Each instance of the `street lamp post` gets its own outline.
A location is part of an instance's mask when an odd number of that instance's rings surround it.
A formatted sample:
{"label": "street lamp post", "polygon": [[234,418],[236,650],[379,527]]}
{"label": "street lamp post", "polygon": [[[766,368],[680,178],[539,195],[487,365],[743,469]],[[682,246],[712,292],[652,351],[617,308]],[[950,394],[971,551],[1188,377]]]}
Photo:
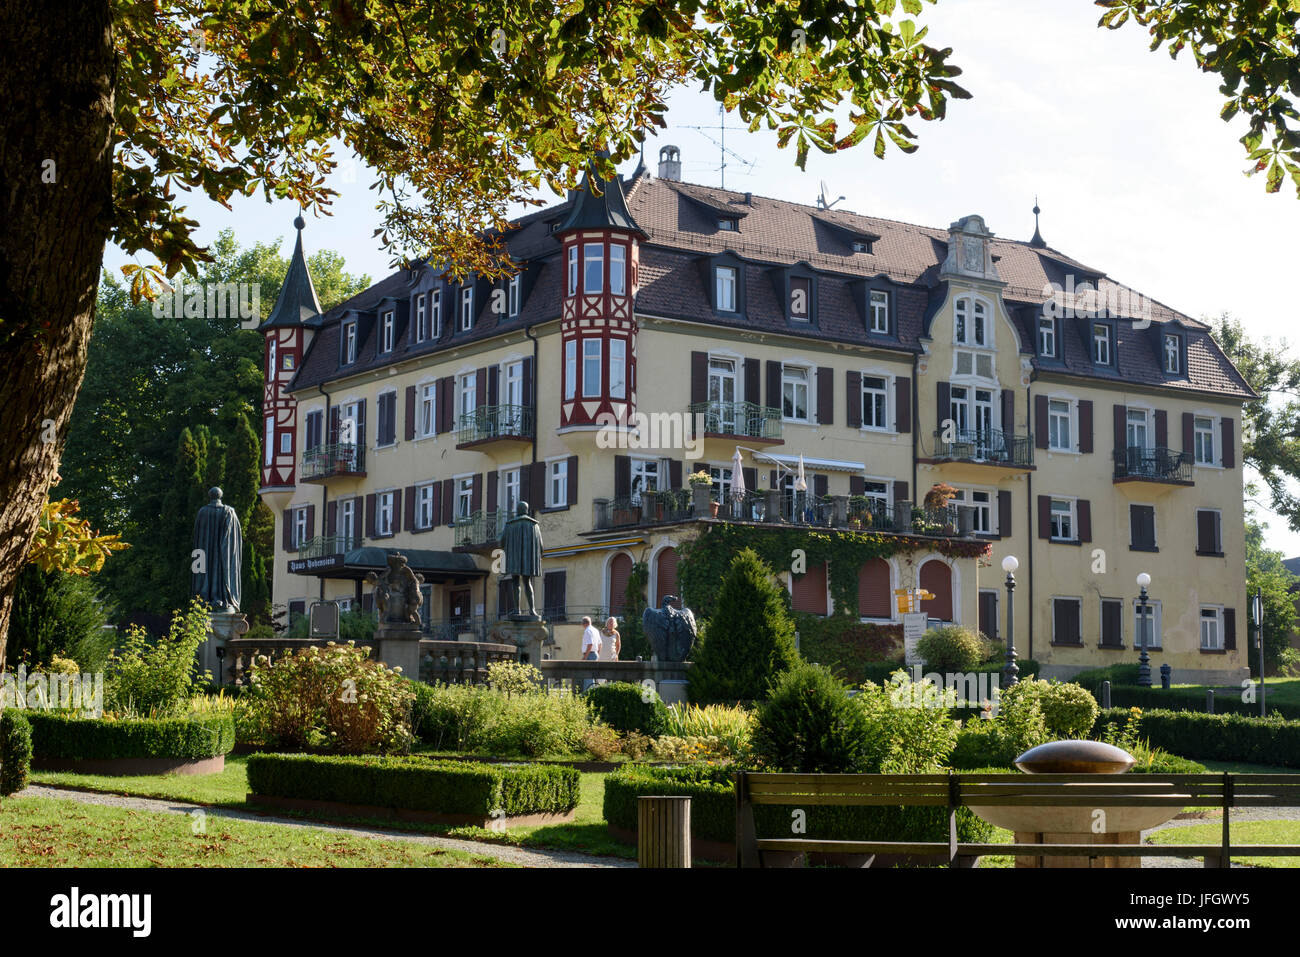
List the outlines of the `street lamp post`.
{"label": "street lamp post", "polygon": [[1018,566],[1018,559],[1012,555],[1007,555],[1002,562],[1002,567],[1006,574],[1005,586],[1007,593],[1007,602],[1006,625],[1007,634],[1006,643],[1006,664],[1003,670],[1003,678],[1006,685],[1011,686],[1017,684],[1019,671],[1016,661],[1016,655],[1014,639],[1014,605],[1013,596],[1015,585],[1014,573]]}
{"label": "street lamp post", "polygon": [[1139,637],[1140,647],[1138,686],[1148,688],[1152,686],[1151,672],[1147,647],[1148,601],[1147,587],[1151,581],[1151,576],[1144,572],[1137,575],[1136,582],[1140,588],[1139,600],[1140,616],[1140,633]]}

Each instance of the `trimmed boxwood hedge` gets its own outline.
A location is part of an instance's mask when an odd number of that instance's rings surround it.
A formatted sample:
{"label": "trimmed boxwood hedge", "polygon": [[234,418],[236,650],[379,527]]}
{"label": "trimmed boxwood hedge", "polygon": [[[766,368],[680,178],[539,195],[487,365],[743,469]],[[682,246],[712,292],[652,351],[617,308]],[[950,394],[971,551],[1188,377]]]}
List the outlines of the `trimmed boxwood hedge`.
{"label": "trimmed boxwood hedge", "polygon": [[[1206,712],[1206,690],[1215,687],[1215,714],[1237,714],[1247,717],[1259,717],[1259,702],[1242,702],[1241,687],[1213,686],[1175,687],[1166,690],[1160,687],[1158,671],[1153,668],[1154,687],[1146,688],[1137,685],[1137,665],[1124,664],[1080,672],[1071,680],[1089,690],[1098,701],[1102,701],[1101,685],[1104,680],[1111,681],[1111,706],[1117,708],[1137,707],[1155,710]],[[1269,716],[1278,716],[1290,720],[1300,720],[1300,706],[1271,703],[1267,705]]]}
{"label": "trimmed boxwood hedge", "polygon": [[94,759],[99,760],[153,758],[168,758],[184,760],[201,760],[228,753],[236,743],[233,719],[228,714],[205,714],[186,718],[107,720],[102,718],[83,718],[50,712],[30,710],[24,713],[31,725],[34,753],[38,759]]}
{"label": "trimmed boxwood hedge", "polygon": [[[735,795],[731,768],[711,767],[650,768],[632,766],[614,771],[605,778],[603,809],[607,824],[633,831],[637,828],[637,797],[644,795],[691,796],[691,830],[693,838],[731,843],[735,838]],[[810,839],[921,841],[947,841],[947,809],[940,807],[874,806],[870,807],[807,806],[806,836]],[[789,836],[793,811],[798,805],[755,805],[755,823],[758,836]],[[957,814],[959,841],[982,842],[991,839],[993,828],[964,807]]]}
{"label": "trimmed boxwood hedge", "polygon": [[[1233,714],[1208,714],[1190,711],[1151,710],[1141,713],[1138,726],[1139,734],[1153,746],[1187,758],[1232,762],[1240,762],[1300,768],[1300,721],[1288,720],[1279,717],[1249,718]],[[1128,717],[1129,709],[1113,707],[1100,713],[1094,727],[1094,735],[1109,722],[1122,728]]]}
{"label": "trimmed boxwood hedge", "polygon": [[4,709],[0,714],[0,796],[6,796],[22,790],[28,782],[32,752],[32,737],[31,726],[22,712],[16,709]]}
{"label": "trimmed boxwood hedge", "polygon": [[601,685],[595,685],[586,692],[586,698],[599,719],[619,733],[635,732],[653,737],[663,736],[667,729],[668,719],[667,708],[654,689],[627,682],[611,682]]}
{"label": "trimmed boxwood hedge", "polygon": [[564,813],[578,806],[580,773],[572,767],[549,765],[498,765],[429,759],[417,756],[326,756],[291,754],[253,754],[247,762],[249,789],[255,795],[335,802],[451,814],[461,814],[488,817],[499,809],[509,816],[543,813]]}

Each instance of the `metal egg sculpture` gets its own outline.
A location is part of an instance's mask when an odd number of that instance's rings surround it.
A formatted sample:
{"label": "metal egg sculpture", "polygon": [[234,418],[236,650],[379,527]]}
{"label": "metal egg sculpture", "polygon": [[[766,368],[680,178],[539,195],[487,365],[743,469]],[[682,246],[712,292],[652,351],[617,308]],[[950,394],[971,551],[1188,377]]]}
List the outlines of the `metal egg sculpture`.
{"label": "metal egg sculpture", "polygon": [[1026,773],[1083,773],[1114,774],[1123,773],[1134,766],[1136,759],[1123,749],[1102,742],[1089,740],[1063,740],[1046,743],[1030,749],[1015,758],[1014,763],[1017,768]]}

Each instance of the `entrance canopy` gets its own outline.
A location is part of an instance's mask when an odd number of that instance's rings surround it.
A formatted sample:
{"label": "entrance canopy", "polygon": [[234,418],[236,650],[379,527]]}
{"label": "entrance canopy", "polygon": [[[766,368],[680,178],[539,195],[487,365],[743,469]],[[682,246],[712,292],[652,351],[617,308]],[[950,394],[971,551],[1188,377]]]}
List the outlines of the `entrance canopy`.
{"label": "entrance canopy", "polygon": [[388,555],[403,554],[410,568],[423,576],[426,583],[453,584],[464,584],[487,577],[489,571],[477,567],[471,555],[446,551],[388,548],[370,546],[353,549],[347,552],[290,560],[287,567],[290,573],[324,578],[363,581],[368,573],[380,571],[387,567]]}

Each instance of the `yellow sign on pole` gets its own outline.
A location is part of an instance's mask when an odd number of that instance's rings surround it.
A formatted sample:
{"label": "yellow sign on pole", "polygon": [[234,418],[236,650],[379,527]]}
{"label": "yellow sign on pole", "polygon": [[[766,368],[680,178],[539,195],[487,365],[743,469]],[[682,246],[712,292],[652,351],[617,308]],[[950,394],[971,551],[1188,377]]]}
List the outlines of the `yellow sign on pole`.
{"label": "yellow sign on pole", "polygon": [[935,595],[924,589],[918,588],[916,589],[895,589],[898,611],[902,614],[906,614],[921,610],[919,606],[921,602],[933,599]]}

